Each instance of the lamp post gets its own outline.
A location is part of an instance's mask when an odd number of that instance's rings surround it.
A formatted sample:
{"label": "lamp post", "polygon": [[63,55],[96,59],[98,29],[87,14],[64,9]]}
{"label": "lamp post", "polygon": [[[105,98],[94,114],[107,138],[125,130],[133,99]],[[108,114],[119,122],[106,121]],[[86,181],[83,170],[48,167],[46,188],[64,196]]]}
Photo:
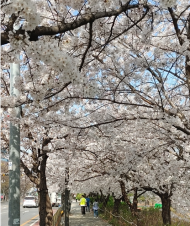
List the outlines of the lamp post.
{"label": "lamp post", "polygon": [[[9,150],[9,212],[8,217],[9,215],[8,225],[11,226],[20,226],[20,126],[18,122],[16,123],[11,122],[10,125],[10,129]],[[16,96],[20,95],[18,90],[14,88],[14,82],[16,77],[21,75],[20,74],[20,66],[19,64],[11,63],[10,68],[10,92],[11,96]],[[20,119],[21,108],[16,106],[13,110],[16,117]]]}

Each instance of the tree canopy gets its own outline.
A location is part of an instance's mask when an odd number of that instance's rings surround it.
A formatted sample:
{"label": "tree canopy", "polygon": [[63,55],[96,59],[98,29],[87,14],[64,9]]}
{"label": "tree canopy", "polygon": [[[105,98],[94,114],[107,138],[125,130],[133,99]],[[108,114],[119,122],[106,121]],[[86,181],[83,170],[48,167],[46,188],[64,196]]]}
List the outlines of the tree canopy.
{"label": "tree canopy", "polygon": [[[11,1],[3,0],[1,10],[1,41],[2,51],[1,68],[2,142],[3,148],[8,148],[9,130],[9,122],[19,123],[21,130],[21,164],[30,180],[35,183],[39,190],[53,184],[51,189],[64,190],[65,169],[69,167],[69,188],[77,192],[101,192],[105,195],[114,192],[115,197],[126,197],[125,193],[132,190],[139,189],[146,191],[152,191],[161,197],[162,201],[182,206],[188,211],[189,196],[190,104],[190,5],[188,0],[104,0],[100,1],[50,0]],[[10,96],[10,63],[20,63],[21,76],[16,79],[14,84],[19,93],[16,97]],[[21,119],[15,118],[15,107],[22,107]],[[170,223],[170,216],[166,214],[163,218],[164,223]],[[42,181],[47,185],[41,184],[43,175],[47,175],[47,181]],[[165,205],[165,211],[170,205]],[[185,197],[179,201],[179,197]]]}

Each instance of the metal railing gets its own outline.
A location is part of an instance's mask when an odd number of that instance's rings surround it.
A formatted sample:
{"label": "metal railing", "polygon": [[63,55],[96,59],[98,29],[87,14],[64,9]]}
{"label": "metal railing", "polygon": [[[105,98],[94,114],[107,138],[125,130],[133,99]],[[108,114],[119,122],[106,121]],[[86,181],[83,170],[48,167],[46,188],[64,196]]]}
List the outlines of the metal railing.
{"label": "metal railing", "polygon": [[99,210],[101,210],[103,212],[107,212],[110,216],[121,219],[130,224],[130,225],[134,225],[137,226],[137,224],[136,224],[130,220],[131,221],[129,221],[121,216],[119,215],[115,215],[110,211],[109,211],[105,208],[103,209],[99,208]]}
{"label": "metal railing", "polygon": [[61,218],[63,215],[63,211],[61,206],[56,212],[53,217],[53,219],[52,226],[61,226]]}

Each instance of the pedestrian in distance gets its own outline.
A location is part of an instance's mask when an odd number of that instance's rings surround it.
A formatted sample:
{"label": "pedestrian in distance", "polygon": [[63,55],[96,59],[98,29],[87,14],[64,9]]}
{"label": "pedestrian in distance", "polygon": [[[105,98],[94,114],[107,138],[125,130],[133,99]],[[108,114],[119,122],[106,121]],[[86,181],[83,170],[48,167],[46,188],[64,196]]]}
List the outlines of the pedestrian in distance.
{"label": "pedestrian in distance", "polygon": [[94,218],[98,218],[98,212],[99,206],[96,198],[95,201],[93,204]]}
{"label": "pedestrian in distance", "polygon": [[87,195],[86,200],[86,212],[90,212],[90,199]]}
{"label": "pedestrian in distance", "polygon": [[86,200],[82,194],[82,198],[80,199],[80,203],[79,204],[81,207],[81,212],[84,217],[85,213],[86,201]]}
{"label": "pedestrian in distance", "polygon": [[77,195],[74,195],[74,197],[77,203]]}

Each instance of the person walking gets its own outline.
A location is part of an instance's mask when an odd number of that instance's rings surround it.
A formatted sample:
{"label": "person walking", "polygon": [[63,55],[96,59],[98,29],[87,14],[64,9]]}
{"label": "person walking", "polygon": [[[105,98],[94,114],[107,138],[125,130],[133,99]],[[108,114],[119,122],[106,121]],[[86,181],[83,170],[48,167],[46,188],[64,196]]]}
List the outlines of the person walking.
{"label": "person walking", "polygon": [[96,198],[95,201],[93,204],[94,218],[98,218],[98,212],[99,206]]}
{"label": "person walking", "polygon": [[87,195],[86,200],[86,212],[90,212],[90,199]]}
{"label": "person walking", "polygon": [[82,198],[80,199],[80,203],[79,204],[81,207],[81,212],[84,217],[85,213],[86,201],[86,200],[82,194]]}
{"label": "person walking", "polygon": [[74,195],[74,197],[77,203],[77,195]]}

